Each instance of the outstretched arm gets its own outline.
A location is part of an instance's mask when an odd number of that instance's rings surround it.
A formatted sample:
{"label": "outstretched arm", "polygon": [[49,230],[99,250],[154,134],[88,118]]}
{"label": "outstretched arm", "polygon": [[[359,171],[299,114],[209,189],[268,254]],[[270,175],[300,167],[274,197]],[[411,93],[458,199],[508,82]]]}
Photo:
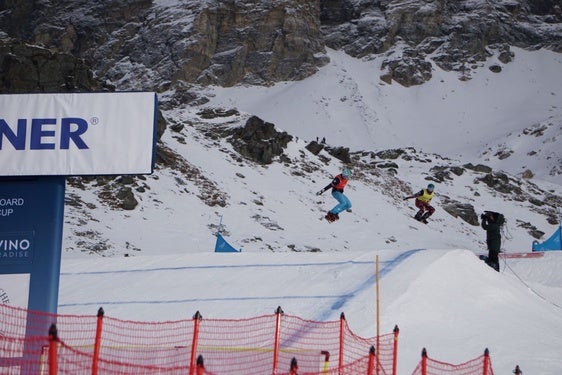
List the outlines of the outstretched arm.
{"label": "outstretched arm", "polygon": [[332,187],[332,183],[330,183],[330,184],[326,186],[322,189],[316,193],[316,195],[320,195],[324,193],[326,191]]}
{"label": "outstretched arm", "polygon": [[329,189],[337,185],[339,181],[337,177],[336,177],[331,181],[332,182],[323,188],[323,189],[316,193],[316,195],[320,195]]}
{"label": "outstretched arm", "polygon": [[403,200],[405,200],[418,197],[422,195],[423,195],[423,190],[422,190],[418,192],[409,196],[403,198]]}

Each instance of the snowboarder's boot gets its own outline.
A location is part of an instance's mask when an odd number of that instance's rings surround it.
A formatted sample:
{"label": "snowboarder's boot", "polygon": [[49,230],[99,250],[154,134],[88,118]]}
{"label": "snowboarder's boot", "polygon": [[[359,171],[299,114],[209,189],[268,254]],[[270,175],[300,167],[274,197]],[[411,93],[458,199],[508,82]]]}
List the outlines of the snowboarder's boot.
{"label": "snowboarder's boot", "polygon": [[328,212],[325,216],[325,218],[328,222],[332,223],[333,222],[338,219],[337,218],[336,215],[335,216],[332,212]]}
{"label": "snowboarder's boot", "polygon": [[335,221],[339,220],[339,214],[333,214],[334,220]]}
{"label": "snowboarder's boot", "polygon": [[422,211],[418,211],[414,217],[416,220],[421,221],[421,218],[423,213]]}
{"label": "snowboarder's boot", "polygon": [[479,258],[484,261],[487,265],[495,270],[495,271],[500,272],[499,265],[499,263],[491,261],[490,260],[487,256],[483,255],[480,255]]}
{"label": "snowboarder's boot", "polygon": [[431,215],[429,212],[427,212],[422,215],[424,216],[421,216],[420,221],[426,224],[428,224],[427,218]]}

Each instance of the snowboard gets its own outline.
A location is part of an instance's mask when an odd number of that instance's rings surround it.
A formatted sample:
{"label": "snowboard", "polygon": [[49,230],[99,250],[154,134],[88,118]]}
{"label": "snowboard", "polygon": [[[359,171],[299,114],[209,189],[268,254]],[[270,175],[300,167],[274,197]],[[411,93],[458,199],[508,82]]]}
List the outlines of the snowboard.
{"label": "snowboard", "polygon": [[334,223],[339,220],[331,221],[330,221],[326,218],[325,214],[324,216],[322,216],[318,219],[321,221],[325,221],[329,223],[330,224]]}
{"label": "snowboard", "polygon": [[427,219],[423,219],[417,215],[413,216],[413,218],[417,221],[421,222],[425,224],[429,224],[428,223]]}
{"label": "snowboard", "polygon": [[333,221],[329,221],[327,218],[327,215],[324,215],[319,218],[321,222],[322,221],[324,220],[331,224],[332,223],[333,223],[339,220],[339,218]]}
{"label": "snowboard", "polygon": [[[327,214],[325,215],[321,217],[320,216],[320,221],[325,220],[329,223],[331,223],[335,222],[339,220],[339,214],[336,214],[337,218],[337,219],[333,221],[329,221],[327,218]],[[345,212],[352,213],[352,211],[351,209],[347,209],[346,211],[345,209]]]}

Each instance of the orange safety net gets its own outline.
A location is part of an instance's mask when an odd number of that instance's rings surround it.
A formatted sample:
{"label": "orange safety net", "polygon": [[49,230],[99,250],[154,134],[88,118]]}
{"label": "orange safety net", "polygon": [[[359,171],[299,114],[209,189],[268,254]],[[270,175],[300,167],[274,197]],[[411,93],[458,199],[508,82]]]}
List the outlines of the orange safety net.
{"label": "orange safety net", "polygon": [[493,371],[490,358],[486,353],[480,356],[467,362],[456,365],[435,360],[428,357],[422,359],[414,371],[412,375],[489,375],[493,375]]}
{"label": "orange safety net", "polygon": [[[129,374],[236,375],[272,374],[283,375],[395,375],[398,328],[393,333],[365,339],[352,332],[343,316],[337,321],[322,322],[307,320],[278,312],[274,314],[245,319],[203,319],[198,313],[191,319],[162,322],[137,322],[104,317],[101,309],[96,316],[60,315],[32,311],[0,304],[0,374],[7,375],[78,375],[82,374],[125,375]],[[484,355],[460,365],[454,365],[431,359],[425,353],[412,375],[494,375],[487,350]]]}
{"label": "orange safety net", "polygon": [[[0,374],[47,374],[49,362],[49,328],[56,323],[56,356],[58,374],[90,374],[94,365],[98,374],[214,374],[245,375],[288,372],[294,357],[298,362],[299,374],[329,374],[347,367],[352,367],[368,361],[370,348],[378,343],[376,338],[362,338],[352,333],[345,320],[323,322],[311,321],[280,313],[245,319],[203,319],[197,316],[186,320],[163,322],[135,322],[100,316],[57,315],[32,311],[0,304]],[[376,361],[382,374],[392,374],[394,334],[379,336],[381,358]],[[204,366],[199,366],[197,373],[195,357],[204,358]],[[25,331],[36,333],[30,338]]]}

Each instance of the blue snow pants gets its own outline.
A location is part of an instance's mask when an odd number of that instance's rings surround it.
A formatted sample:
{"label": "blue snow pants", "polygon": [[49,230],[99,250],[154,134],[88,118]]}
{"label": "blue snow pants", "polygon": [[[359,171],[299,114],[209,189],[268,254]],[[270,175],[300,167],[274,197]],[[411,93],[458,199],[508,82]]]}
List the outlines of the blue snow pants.
{"label": "blue snow pants", "polygon": [[338,214],[343,211],[351,209],[352,205],[350,201],[342,192],[337,191],[333,190],[335,191],[332,191],[332,195],[338,202],[338,203],[335,207],[330,210],[330,212],[334,214]]}

